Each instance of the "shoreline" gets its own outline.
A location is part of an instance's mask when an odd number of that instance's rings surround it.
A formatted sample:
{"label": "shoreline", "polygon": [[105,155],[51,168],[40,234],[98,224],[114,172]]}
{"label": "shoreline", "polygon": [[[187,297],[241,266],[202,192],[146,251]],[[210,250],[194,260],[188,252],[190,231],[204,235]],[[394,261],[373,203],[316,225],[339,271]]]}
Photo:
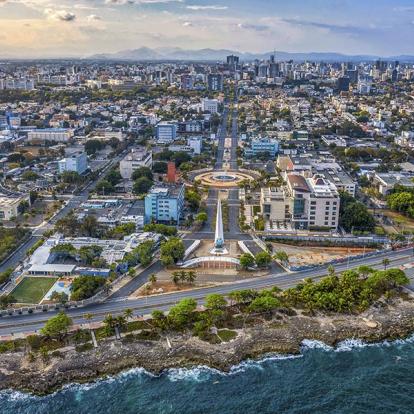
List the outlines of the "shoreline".
{"label": "shoreline", "polygon": [[158,340],[137,340],[125,337],[121,340],[108,339],[100,341],[99,348],[80,352],[71,347],[64,348],[51,353],[50,360],[44,362],[38,357],[34,360],[29,360],[29,353],[20,351],[0,354],[0,391],[11,390],[42,396],[51,394],[71,384],[84,384],[111,377],[132,369],[142,369],[153,375],[160,375],[169,369],[184,368],[190,369],[203,366],[226,373],[231,372],[232,368],[247,360],[259,360],[270,354],[284,355],[293,357],[301,354],[304,341],[318,341],[330,347],[334,347],[347,340],[359,340],[368,344],[407,338],[414,332],[414,308],[412,299],[395,299],[392,304],[378,302],[365,312],[359,315],[348,315],[340,314],[308,316],[301,314],[290,316],[279,312],[274,314],[272,318],[242,329],[236,330],[238,334],[236,338],[228,342],[213,344],[187,334],[167,335],[171,345],[170,350],[165,336]]}

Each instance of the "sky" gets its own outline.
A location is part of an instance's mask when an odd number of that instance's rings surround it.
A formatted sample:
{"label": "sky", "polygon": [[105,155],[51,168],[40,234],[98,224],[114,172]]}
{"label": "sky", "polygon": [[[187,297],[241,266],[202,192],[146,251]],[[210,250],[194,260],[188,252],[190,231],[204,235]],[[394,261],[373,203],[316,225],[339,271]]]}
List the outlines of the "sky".
{"label": "sky", "polygon": [[261,53],[276,50],[291,52],[338,52],[348,54],[369,54],[385,56],[404,54],[414,54],[414,0],[91,0],[0,0],[0,56],[25,58],[42,57],[85,57],[98,53],[108,53],[143,47],[158,48],[162,47],[192,49],[209,48]]}

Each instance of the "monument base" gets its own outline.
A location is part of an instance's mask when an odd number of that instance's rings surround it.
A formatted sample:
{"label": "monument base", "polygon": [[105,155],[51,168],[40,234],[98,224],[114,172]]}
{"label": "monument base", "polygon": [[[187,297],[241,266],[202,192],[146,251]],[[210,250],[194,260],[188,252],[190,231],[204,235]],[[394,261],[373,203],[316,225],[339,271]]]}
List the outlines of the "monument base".
{"label": "monument base", "polygon": [[225,247],[219,248],[214,247],[210,252],[213,255],[221,256],[222,255],[228,255],[229,253],[227,249]]}

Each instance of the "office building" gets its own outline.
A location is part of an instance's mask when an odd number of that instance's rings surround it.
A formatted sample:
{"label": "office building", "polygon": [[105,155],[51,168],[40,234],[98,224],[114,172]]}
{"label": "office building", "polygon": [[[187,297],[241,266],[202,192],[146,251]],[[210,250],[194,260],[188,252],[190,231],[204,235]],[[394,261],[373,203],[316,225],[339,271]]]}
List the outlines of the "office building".
{"label": "office building", "polygon": [[176,139],[177,133],[177,125],[176,123],[166,122],[160,122],[156,127],[156,139],[159,144],[167,144],[172,142]]}
{"label": "office building", "polygon": [[152,168],[153,161],[152,152],[143,149],[141,150],[133,150],[120,161],[120,173],[123,179],[131,179],[134,171],[142,167]]}
{"label": "office building", "polygon": [[185,185],[168,184],[158,185],[159,184],[153,186],[145,198],[145,223],[149,223],[152,221],[163,223],[174,223],[179,224],[183,214]]}
{"label": "office building", "polygon": [[202,111],[205,112],[209,112],[212,114],[214,114],[218,112],[218,100],[216,99],[210,99],[206,98],[202,100]]}
{"label": "office building", "polygon": [[208,89],[211,91],[222,91],[223,89],[223,75],[221,74],[209,74],[207,78],[208,80]]}
{"label": "office building", "polygon": [[58,161],[58,169],[60,174],[67,171],[76,172],[80,174],[84,173],[88,168],[87,155],[85,152],[78,152],[70,156]]}
{"label": "office building", "polygon": [[268,138],[255,138],[251,140],[250,148],[245,148],[244,153],[245,157],[255,157],[263,155],[267,155],[269,157],[274,158],[278,152],[279,148],[279,144],[276,140]]}

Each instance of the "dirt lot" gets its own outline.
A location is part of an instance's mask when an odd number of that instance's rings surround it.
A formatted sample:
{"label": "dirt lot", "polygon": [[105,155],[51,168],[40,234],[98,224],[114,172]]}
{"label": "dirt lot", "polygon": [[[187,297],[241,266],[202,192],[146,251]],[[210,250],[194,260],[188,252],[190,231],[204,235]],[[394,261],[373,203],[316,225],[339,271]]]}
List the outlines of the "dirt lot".
{"label": "dirt lot", "polygon": [[194,289],[204,287],[214,286],[214,284],[198,283],[191,284],[185,283],[180,283],[176,285],[172,282],[168,281],[158,281],[152,284],[150,282],[143,286],[131,295],[131,297],[139,297],[158,294],[169,293],[178,291],[182,291]]}
{"label": "dirt lot", "polygon": [[[298,246],[289,245],[277,243],[272,243],[274,252],[281,250],[286,252],[288,255],[290,264],[297,266],[311,264],[321,264],[335,259],[352,255],[356,255],[364,252],[364,248],[330,247],[320,247]],[[372,250],[370,249],[365,249],[366,253]]]}

